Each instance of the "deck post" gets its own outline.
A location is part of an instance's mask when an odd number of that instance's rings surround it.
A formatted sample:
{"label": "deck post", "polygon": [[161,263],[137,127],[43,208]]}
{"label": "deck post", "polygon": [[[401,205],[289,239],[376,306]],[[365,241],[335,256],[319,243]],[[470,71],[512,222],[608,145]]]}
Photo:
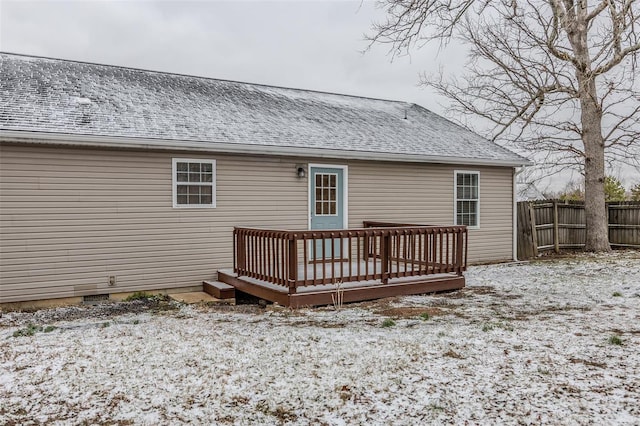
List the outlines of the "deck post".
{"label": "deck post", "polygon": [[[387,284],[389,277],[390,251],[390,236],[389,232],[386,232],[381,235],[381,280],[383,284]],[[374,258],[374,262],[376,261]]]}
{"label": "deck post", "polygon": [[289,238],[288,249],[288,256],[289,278],[289,294],[295,294],[298,276],[298,270],[297,247],[297,240],[295,234],[291,234]]}
{"label": "deck post", "polygon": [[363,261],[368,262],[370,251],[370,244],[369,237],[367,233],[365,233],[363,237]]}
{"label": "deck post", "polygon": [[246,234],[235,229],[234,232],[234,236],[236,240],[235,248],[236,252],[236,262],[237,262],[234,266],[235,271],[233,272],[238,272],[240,270],[244,271],[247,269],[246,264],[246,251],[245,242]]}
{"label": "deck post", "polygon": [[461,276],[463,273],[463,254],[464,238],[464,234],[462,229],[458,229],[456,236],[457,239],[456,244],[455,268],[457,275]]}

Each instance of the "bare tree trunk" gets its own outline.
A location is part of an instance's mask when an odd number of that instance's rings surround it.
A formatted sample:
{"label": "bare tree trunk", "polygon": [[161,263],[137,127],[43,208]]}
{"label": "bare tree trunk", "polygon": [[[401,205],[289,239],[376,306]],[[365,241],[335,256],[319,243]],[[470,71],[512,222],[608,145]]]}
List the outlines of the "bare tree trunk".
{"label": "bare tree trunk", "polygon": [[566,9],[568,15],[572,18],[570,23],[566,25],[567,31],[577,64],[576,69],[576,75],[579,86],[579,99],[581,108],[582,141],[584,146],[585,200],[586,238],[585,250],[598,252],[611,250],[608,237],[608,220],[606,213],[604,186],[605,175],[604,140],[602,133],[603,112],[598,97],[595,76],[592,72],[592,64],[591,57],[588,47],[588,26],[586,0],[580,0],[578,7],[574,9],[572,5]]}
{"label": "bare tree trunk", "polygon": [[586,228],[586,243],[585,250],[598,252],[611,250],[608,235],[608,220],[605,201],[604,183],[605,177],[605,166],[604,143],[602,132],[602,111],[597,101],[596,85],[594,79],[582,74],[578,78],[582,87],[580,98],[581,108],[582,135],[585,151],[585,206]]}

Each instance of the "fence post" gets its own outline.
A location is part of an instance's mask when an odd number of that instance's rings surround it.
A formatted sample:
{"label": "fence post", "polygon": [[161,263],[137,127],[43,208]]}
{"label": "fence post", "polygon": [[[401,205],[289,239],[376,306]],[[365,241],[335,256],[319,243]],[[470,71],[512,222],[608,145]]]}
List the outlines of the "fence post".
{"label": "fence post", "polygon": [[555,253],[559,253],[560,252],[559,247],[559,227],[558,208],[558,204],[557,200],[553,200],[553,227],[554,249]]}
{"label": "fence post", "polygon": [[610,208],[610,202],[606,202],[605,204],[606,208],[607,226],[607,237],[609,241],[610,245],[611,245],[611,231]]}
{"label": "fence post", "polygon": [[535,208],[533,202],[528,202],[530,219],[530,222],[532,238],[533,251],[534,257],[537,257],[539,253],[538,251],[538,247],[537,224],[536,219]]}
{"label": "fence post", "polygon": [[288,257],[289,269],[289,294],[296,294],[296,289],[298,276],[297,247],[297,242],[295,234],[289,234],[288,252],[289,258]]}

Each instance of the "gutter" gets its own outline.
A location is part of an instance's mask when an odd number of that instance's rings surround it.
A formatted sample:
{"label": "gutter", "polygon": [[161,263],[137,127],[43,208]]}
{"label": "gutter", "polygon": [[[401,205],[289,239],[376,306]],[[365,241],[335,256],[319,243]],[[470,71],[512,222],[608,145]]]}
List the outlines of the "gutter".
{"label": "gutter", "polygon": [[459,164],[483,166],[519,167],[534,164],[523,157],[521,161],[509,160],[478,159],[454,156],[448,157],[408,154],[399,154],[380,152],[298,147],[289,147],[270,145],[260,145],[178,140],[83,135],[7,130],[0,130],[0,142],[15,142],[31,144],[52,144],[64,146],[73,146],[130,149],[183,151],[212,153],[269,155],[280,156],[385,161],[420,163]]}

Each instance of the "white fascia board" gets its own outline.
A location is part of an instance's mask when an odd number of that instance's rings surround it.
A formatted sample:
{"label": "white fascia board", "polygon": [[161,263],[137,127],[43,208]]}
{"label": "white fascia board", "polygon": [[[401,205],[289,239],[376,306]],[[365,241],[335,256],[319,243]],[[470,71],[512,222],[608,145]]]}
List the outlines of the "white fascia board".
{"label": "white fascia board", "polygon": [[459,164],[485,166],[521,167],[534,164],[525,158],[520,161],[508,160],[480,159],[461,157],[426,156],[422,155],[328,149],[320,148],[292,147],[250,144],[221,143],[215,142],[172,140],[82,135],[8,130],[0,130],[0,141],[39,144],[130,149],[184,151],[197,152],[239,154],[273,155],[278,156],[324,158],[422,163]]}

